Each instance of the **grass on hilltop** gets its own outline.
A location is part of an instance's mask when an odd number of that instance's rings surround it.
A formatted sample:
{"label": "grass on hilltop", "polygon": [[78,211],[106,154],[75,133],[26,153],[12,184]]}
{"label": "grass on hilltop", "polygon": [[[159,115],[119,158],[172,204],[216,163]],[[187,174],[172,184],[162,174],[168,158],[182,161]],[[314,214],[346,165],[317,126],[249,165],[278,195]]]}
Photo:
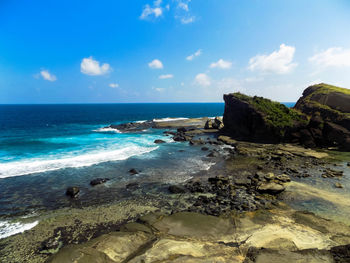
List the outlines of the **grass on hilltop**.
{"label": "grass on hilltop", "polygon": [[280,103],[261,97],[256,96],[252,97],[238,92],[239,93],[233,93],[235,97],[243,101],[247,102],[264,115],[264,119],[272,126],[278,128],[282,128],[291,127],[297,122],[307,122],[301,113],[296,110],[291,109]]}

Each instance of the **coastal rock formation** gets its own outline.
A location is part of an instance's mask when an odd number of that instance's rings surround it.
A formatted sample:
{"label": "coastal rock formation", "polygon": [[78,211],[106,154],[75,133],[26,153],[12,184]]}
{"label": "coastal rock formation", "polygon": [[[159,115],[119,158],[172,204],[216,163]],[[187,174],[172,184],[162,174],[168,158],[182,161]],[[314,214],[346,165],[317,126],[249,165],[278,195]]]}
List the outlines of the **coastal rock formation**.
{"label": "coastal rock formation", "polygon": [[225,132],[232,137],[245,140],[275,143],[283,141],[286,136],[291,133],[294,128],[302,126],[306,124],[306,116],[293,109],[288,108],[282,104],[260,97],[250,97],[240,93],[224,94],[225,108],[223,119]]}
{"label": "coastal rock formation", "polygon": [[325,84],[319,84],[308,87],[303,93],[303,96],[299,99],[294,108],[312,117],[311,118],[308,129],[317,146],[336,146],[343,150],[350,151],[350,90]]}
{"label": "coastal rock formation", "polygon": [[336,147],[341,150],[350,151],[350,90],[325,84],[318,84],[307,88],[303,93],[303,96],[299,99],[294,108],[290,109],[282,104],[260,97],[250,97],[240,93],[236,93],[224,95],[225,105],[225,110],[223,119],[224,125],[224,133],[232,138],[252,141],[269,143],[288,142],[299,143],[307,147]]}

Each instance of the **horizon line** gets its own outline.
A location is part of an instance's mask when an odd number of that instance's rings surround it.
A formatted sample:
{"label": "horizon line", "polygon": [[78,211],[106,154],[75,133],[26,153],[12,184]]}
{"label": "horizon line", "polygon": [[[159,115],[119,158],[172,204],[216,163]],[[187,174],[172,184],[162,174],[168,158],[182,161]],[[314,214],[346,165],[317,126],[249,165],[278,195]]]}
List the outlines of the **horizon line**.
{"label": "horizon line", "polygon": [[[11,105],[93,105],[100,104],[98,105],[105,104],[220,104],[225,104],[225,102],[84,102],[86,103],[80,102],[75,102],[71,103],[0,103],[0,106]],[[297,103],[294,101],[278,101],[276,102],[283,103]]]}

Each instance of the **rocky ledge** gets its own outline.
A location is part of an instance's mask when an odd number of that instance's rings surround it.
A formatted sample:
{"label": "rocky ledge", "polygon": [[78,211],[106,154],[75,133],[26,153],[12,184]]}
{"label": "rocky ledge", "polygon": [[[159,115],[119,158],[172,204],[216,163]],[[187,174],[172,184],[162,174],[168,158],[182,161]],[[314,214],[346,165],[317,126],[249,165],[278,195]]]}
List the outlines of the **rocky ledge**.
{"label": "rocky ledge", "polygon": [[350,241],[350,227],[323,219],[309,213],[286,210],[272,210],[270,211],[258,211],[241,215],[232,214],[227,217],[221,218],[189,212],[182,212],[169,215],[154,213],[141,217],[135,222],[123,225],[119,231],[103,235],[82,245],[73,245],[65,247],[48,261],[53,263],[70,262],[82,263],[91,262],[191,262],[225,262],[248,263],[258,262],[263,263],[298,262],[302,263],[333,262],[350,262],[349,245],[345,244]]}
{"label": "rocky ledge", "polygon": [[225,105],[225,110],[223,118],[224,127],[223,131],[228,135],[237,139],[269,143],[289,142],[298,143],[308,147],[335,147],[340,150],[350,151],[350,90],[325,84],[318,84],[307,88],[303,93],[303,95],[298,101],[294,108],[290,109],[282,104],[260,97],[251,97],[240,93],[236,93],[224,95]]}

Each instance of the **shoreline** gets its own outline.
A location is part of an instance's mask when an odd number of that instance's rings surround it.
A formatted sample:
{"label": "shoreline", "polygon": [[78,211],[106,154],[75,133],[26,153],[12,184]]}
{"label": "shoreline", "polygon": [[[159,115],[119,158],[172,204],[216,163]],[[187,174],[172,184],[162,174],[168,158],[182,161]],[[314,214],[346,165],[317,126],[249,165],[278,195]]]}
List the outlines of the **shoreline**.
{"label": "shoreline", "polygon": [[[122,228],[127,222],[135,222],[143,215],[156,212],[164,216],[184,212],[197,213],[209,216],[229,217],[233,213],[244,215],[257,211],[268,211],[275,209],[294,210],[283,205],[283,198],[273,192],[258,194],[252,182],[254,175],[260,172],[266,175],[271,172],[277,175],[282,174],[282,170],[292,169],[288,177],[293,181],[294,175],[304,174],[305,169],[321,166],[333,166],[333,161],[322,161],[328,154],[311,150],[307,150],[297,145],[269,144],[262,144],[236,141],[226,137],[219,137],[217,129],[202,129],[207,119],[202,118],[200,122],[196,119],[179,120],[171,123],[169,128],[169,122],[165,124],[159,122],[162,129],[166,125],[170,135],[174,137],[178,136],[183,141],[187,141],[194,147],[204,148],[207,144],[214,147],[211,151],[205,150],[209,160],[214,159],[218,162],[205,173],[201,173],[183,184],[175,184],[171,190],[168,184],[160,186],[161,192],[150,194],[142,200],[137,199],[107,204],[95,205],[79,208],[63,208],[47,213],[37,226],[27,232],[0,240],[0,258],[14,263],[16,259],[30,256],[30,262],[43,262],[64,247],[70,244],[82,244],[101,235],[111,233]],[[227,197],[220,199],[220,190],[215,183],[226,184],[228,179],[235,193],[235,203],[225,204]],[[24,244],[19,251],[12,251],[12,247],[19,243]],[[308,163],[308,167],[295,171],[301,163]],[[214,191],[209,181],[209,177],[214,183]],[[285,181],[282,185],[289,185]],[[175,128],[178,132],[172,132]],[[213,137],[208,137],[209,133]]]}

